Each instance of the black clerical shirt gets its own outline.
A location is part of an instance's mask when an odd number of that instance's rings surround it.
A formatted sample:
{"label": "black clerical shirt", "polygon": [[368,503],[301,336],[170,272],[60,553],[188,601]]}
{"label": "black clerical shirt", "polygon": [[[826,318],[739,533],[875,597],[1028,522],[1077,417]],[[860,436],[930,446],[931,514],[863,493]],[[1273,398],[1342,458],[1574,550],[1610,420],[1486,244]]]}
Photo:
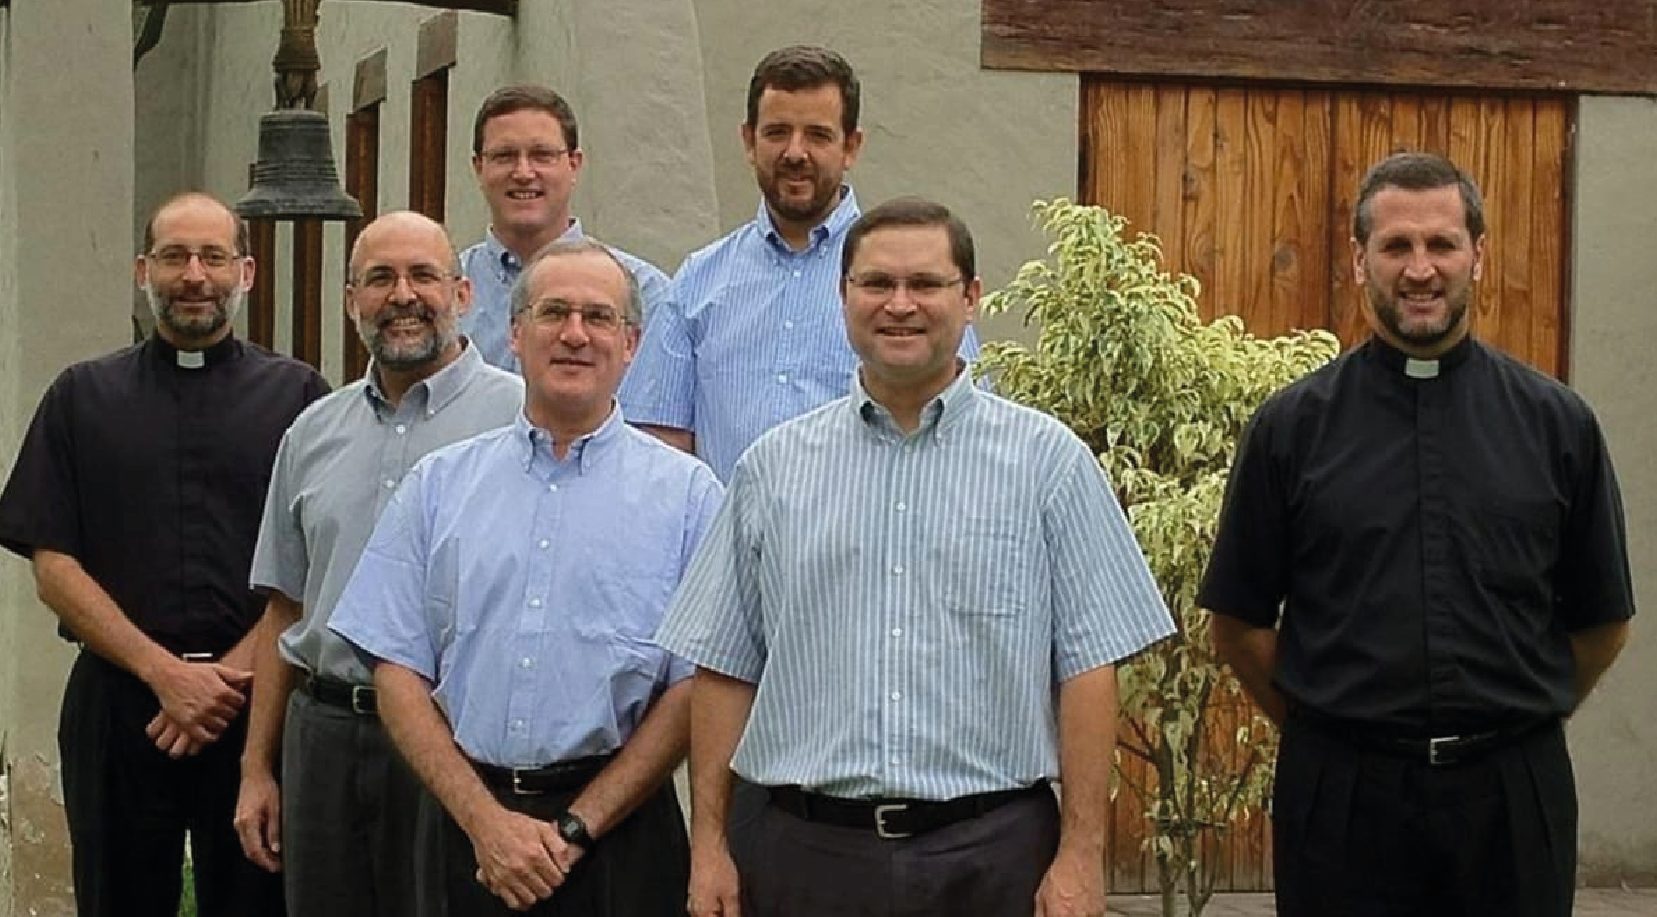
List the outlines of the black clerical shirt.
{"label": "black clerical shirt", "polygon": [[284,430],[306,405],[327,391],[327,383],[307,365],[229,337],[201,353],[181,353],[155,336],[144,343],[66,369],[42,398],[0,501],[0,545],[27,558],[38,548],[73,555],[141,630],[172,652],[225,652],[245,634],[262,612],[262,600],[248,588],[249,568],[275,452]]}
{"label": "black clerical shirt", "polygon": [[1469,337],[1437,361],[1415,361],[1375,338],[1267,400],[1250,423],[1235,459],[1213,555],[1197,600],[1203,607],[1259,627],[1279,624],[1277,684],[1291,703],[1319,714],[1417,734],[1444,734],[1567,714],[1575,705],[1569,632],[1631,617],[1633,605],[1620,496],[1598,423],[1581,398],[1556,381]]}

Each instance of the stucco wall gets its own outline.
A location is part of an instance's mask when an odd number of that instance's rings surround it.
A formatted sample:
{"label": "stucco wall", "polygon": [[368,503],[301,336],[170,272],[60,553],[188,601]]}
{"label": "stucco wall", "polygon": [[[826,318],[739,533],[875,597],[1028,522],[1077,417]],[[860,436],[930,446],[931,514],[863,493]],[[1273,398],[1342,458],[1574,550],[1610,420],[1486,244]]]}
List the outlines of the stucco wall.
{"label": "stucco wall", "polygon": [[[10,473],[18,441],[44,388],[66,364],[105,352],[129,341],[133,148],[130,7],[128,0],[56,0],[13,5],[0,36],[0,329],[0,473]],[[0,892],[0,912],[54,917],[72,913],[55,744],[56,712],[71,649],[52,634],[52,615],[35,601],[28,566],[7,553],[0,561],[0,723],[9,794],[0,846],[10,845],[10,901]]]}
{"label": "stucco wall", "polygon": [[1651,766],[1657,758],[1657,724],[1650,713],[1657,696],[1657,639],[1649,621],[1657,595],[1657,366],[1649,356],[1657,341],[1657,310],[1653,304],[1657,265],[1650,252],[1657,237],[1657,190],[1652,181],[1652,150],[1657,149],[1657,100],[1589,97],[1581,103],[1577,147],[1570,381],[1593,404],[1609,442],[1624,497],[1638,608],[1630,646],[1570,727],[1581,802],[1582,878],[1593,884],[1657,884],[1657,781]]}

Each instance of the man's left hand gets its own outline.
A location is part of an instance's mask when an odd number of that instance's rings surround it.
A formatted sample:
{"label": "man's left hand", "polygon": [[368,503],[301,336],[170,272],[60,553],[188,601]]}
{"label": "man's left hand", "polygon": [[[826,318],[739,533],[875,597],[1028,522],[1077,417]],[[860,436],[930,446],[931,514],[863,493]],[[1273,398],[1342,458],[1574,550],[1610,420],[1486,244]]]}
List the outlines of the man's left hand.
{"label": "man's left hand", "polygon": [[1103,856],[1097,851],[1079,851],[1061,847],[1038,889],[1035,904],[1035,917],[1104,917],[1106,900]]}
{"label": "man's left hand", "polygon": [[185,730],[167,716],[164,710],[157,713],[146,727],[145,732],[160,751],[175,759],[192,756],[200,752],[208,743],[195,740],[188,735]]}

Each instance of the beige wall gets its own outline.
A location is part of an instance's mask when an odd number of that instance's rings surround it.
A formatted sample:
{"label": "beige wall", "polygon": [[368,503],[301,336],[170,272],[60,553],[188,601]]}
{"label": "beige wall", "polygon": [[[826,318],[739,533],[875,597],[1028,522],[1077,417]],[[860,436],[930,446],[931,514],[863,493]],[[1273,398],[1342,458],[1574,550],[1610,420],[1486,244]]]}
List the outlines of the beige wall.
{"label": "beige wall", "polygon": [[1657,722],[1651,714],[1657,699],[1657,640],[1649,620],[1657,594],[1657,364],[1649,355],[1657,340],[1657,261],[1651,254],[1657,235],[1657,183],[1653,182],[1652,150],[1657,150],[1657,100],[1589,97],[1581,102],[1576,173],[1570,372],[1572,384],[1595,406],[1610,446],[1624,496],[1637,600],[1645,615],[1635,621],[1631,643],[1586,707],[1573,720],[1570,731],[1580,792],[1582,871],[1587,882],[1657,884]]}
{"label": "beige wall", "polygon": [[[56,0],[49,4],[25,2],[0,15],[0,221],[0,472],[9,473],[19,441],[42,391],[65,365],[107,351],[131,340],[127,316],[131,284],[130,216],[133,203],[133,145],[130,8],[129,0]],[[9,784],[0,847],[9,847],[10,880],[0,890],[0,912],[54,917],[71,913],[55,741],[56,711],[71,650],[52,634],[52,615],[35,601],[27,565],[8,554],[0,562],[0,732]]]}

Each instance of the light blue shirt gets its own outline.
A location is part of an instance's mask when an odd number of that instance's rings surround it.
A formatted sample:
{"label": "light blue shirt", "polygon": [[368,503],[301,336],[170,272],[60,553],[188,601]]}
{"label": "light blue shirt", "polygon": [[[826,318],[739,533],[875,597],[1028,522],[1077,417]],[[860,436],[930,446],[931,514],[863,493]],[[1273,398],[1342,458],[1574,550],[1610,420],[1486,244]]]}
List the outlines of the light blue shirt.
{"label": "light blue shirt", "polygon": [[1059,776],[1055,686],[1076,675],[1121,659],[1173,632],[1172,620],[1107,479],[1087,445],[1049,416],[976,389],[965,374],[925,407],[921,429],[906,437],[858,385],[852,394],[768,432],[738,462],[726,500],[657,637],[664,647],[702,666],[758,685],[752,711],[731,766],[746,779],[765,785],[791,785],[842,797],[891,796],[936,799],[1021,787]]}
{"label": "light blue shirt", "polygon": [[434,452],[415,466],[385,510],[329,624],[335,632],[377,659],[403,665],[428,679],[463,751],[475,760],[508,767],[528,767],[616,751],[627,741],[657,695],[690,673],[689,665],[673,658],[652,638],[670,598],[721,499],[721,487],[704,464],[625,424],[616,410],[597,432],[573,444],[563,461],[552,457],[550,437],[525,419]]}
{"label": "light blue shirt", "polygon": [[[465,249],[459,256],[461,272],[472,281],[473,293],[472,306],[460,321],[460,328],[479,348],[486,362],[502,369],[521,374],[520,362],[510,348],[511,291],[521,273],[521,260],[500,242],[491,229],[483,240]],[[632,275],[639,287],[645,319],[668,297],[670,283],[668,276],[653,265],[611,245],[611,250]],[[574,219],[558,241],[573,241],[585,238],[580,221]]]}
{"label": "light blue shirt", "polygon": [[358,654],[326,626],[378,518],[406,473],[427,452],[508,423],[522,411],[524,384],[519,377],[484,364],[475,347],[468,345],[454,362],[409,388],[394,407],[381,392],[373,365],[364,377],[311,404],[284,434],[275,462],[250,575],[253,587],[278,590],[302,605],[302,616],[279,637],[279,650],[287,662],[313,673],[357,684],[370,684],[372,676]]}
{"label": "light blue shirt", "polygon": [[[776,229],[763,202],[754,220],[687,258],[674,278],[668,300],[652,313],[637,354],[618,396],[629,421],[694,431],[697,452],[725,482],[742,452],[767,429],[848,393],[858,362],[845,333],[839,284],[841,252],[845,235],[860,214],[854,192],[847,186],[837,207],[823,223],[813,229],[806,250],[793,252]],[[978,356],[978,340],[969,326],[959,352],[969,362]]]}

